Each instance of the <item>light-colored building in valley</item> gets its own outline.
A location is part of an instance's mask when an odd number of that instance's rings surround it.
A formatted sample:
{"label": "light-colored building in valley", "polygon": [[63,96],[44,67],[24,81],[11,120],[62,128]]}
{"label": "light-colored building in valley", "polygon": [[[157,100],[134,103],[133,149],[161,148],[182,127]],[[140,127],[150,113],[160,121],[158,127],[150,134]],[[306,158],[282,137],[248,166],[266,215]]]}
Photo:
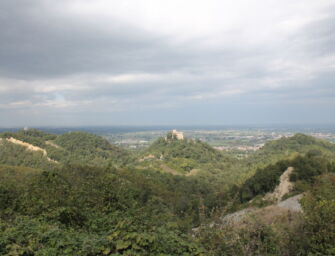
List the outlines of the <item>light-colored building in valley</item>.
{"label": "light-colored building in valley", "polygon": [[179,140],[183,140],[184,139],[184,135],[183,132],[178,132],[178,131],[174,129],[173,131],[172,129],[172,136],[174,136]]}

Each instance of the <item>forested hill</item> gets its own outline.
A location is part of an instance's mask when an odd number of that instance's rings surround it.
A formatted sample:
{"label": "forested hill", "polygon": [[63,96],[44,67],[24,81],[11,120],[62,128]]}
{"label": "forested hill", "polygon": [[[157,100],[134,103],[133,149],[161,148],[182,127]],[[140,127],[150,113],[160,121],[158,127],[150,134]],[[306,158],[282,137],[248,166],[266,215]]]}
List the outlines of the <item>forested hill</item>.
{"label": "forested hill", "polygon": [[332,143],[325,140],[318,139],[307,135],[298,133],[291,137],[286,137],[266,143],[260,151],[260,153],[266,152],[273,153],[277,153],[296,152],[305,153],[312,149],[318,149],[326,152],[326,151],[335,153],[335,144]]}
{"label": "forested hill", "polygon": [[235,174],[233,176],[230,168],[234,165],[237,167],[237,159],[236,159],[221,151],[218,151],[208,144],[199,140],[195,140],[186,138],[180,139],[172,136],[168,133],[166,137],[160,137],[147,149],[141,154],[138,165],[142,168],[153,169],[178,175],[195,176],[202,176],[204,180],[210,180],[213,186],[222,186],[222,181],[226,184],[233,182]]}
{"label": "forested hill", "polygon": [[[77,255],[81,256],[154,255],[192,256],[279,255],[335,255],[335,190],[334,144],[300,134],[268,143],[261,149],[246,159],[236,159],[212,148],[204,142],[187,139],[160,138],[145,151],[137,155],[111,144],[102,137],[82,132],[73,132],[60,135],[49,134],[36,130],[21,131],[14,133],[0,133],[0,255]],[[289,212],[276,212],[277,218],[269,216],[259,219],[252,217],[241,225],[228,225],[220,222],[222,216],[229,212],[247,207],[263,207],[265,194],[273,191],[279,182],[280,177],[289,166],[294,168],[289,177],[295,188],[285,197],[297,192],[304,195],[302,201],[303,213]]]}
{"label": "forested hill", "polygon": [[0,255],[204,255],[204,248],[190,236],[189,231],[211,215],[214,210],[220,208],[224,201],[219,195],[216,186],[201,178],[180,176],[162,173],[154,169],[148,170],[131,165],[133,158],[129,153],[109,143],[101,137],[85,133],[75,132],[57,136],[34,130],[29,130],[16,133],[1,133],[0,152]]}
{"label": "forested hill", "polygon": [[298,133],[291,137],[284,137],[277,140],[269,141],[259,150],[252,154],[244,160],[244,166],[248,166],[245,172],[248,179],[243,184],[240,196],[242,201],[247,201],[258,195],[264,195],[268,192],[272,191],[279,182],[279,178],[288,167],[294,167],[294,171],[291,175],[291,180],[309,181],[320,174],[330,172],[334,169],[333,164],[335,161],[335,144],[327,141],[318,139],[307,135]]}
{"label": "forested hill", "polygon": [[57,137],[54,142],[54,143],[70,153],[70,161],[74,161],[78,163],[93,163],[100,166],[108,164],[113,164],[124,165],[131,162],[132,158],[131,154],[127,151],[117,146],[113,145],[103,138],[99,136],[93,134],[82,132],[73,132],[69,133],[66,133]]}
{"label": "forested hill", "polygon": [[21,130],[17,132],[6,132],[0,134],[2,155],[0,160],[2,164],[20,165],[24,165],[32,167],[44,167],[47,165],[55,166],[59,164],[74,164],[99,166],[118,165],[123,165],[132,161],[130,153],[123,149],[111,144],[103,138],[93,134],[82,132],[72,132],[61,135],[50,134],[33,129]]}
{"label": "forested hill", "polygon": [[199,163],[204,163],[220,161],[224,160],[224,155],[219,151],[215,149],[208,144],[199,140],[185,139],[180,140],[176,138],[165,138],[161,137],[156,140],[146,151],[147,154],[152,154],[159,158],[163,158],[169,160],[175,158],[182,158],[191,159]]}
{"label": "forested hill", "polygon": [[250,155],[245,161],[247,165],[252,166],[260,167],[264,167],[269,164],[273,164],[280,160],[282,160],[295,157],[297,153],[305,154],[310,151],[315,150],[320,151],[327,157],[331,158],[335,158],[335,144],[328,141],[319,139],[303,134],[298,133],[291,137],[284,137],[277,140],[270,141],[265,144],[262,148]]}
{"label": "forested hill", "polygon": [[289,176],[289,180],[295,184],[291,192],[298,193],[304,192],[309,185],[313,183],[318,176],[329,173],[335,173],[335,158],[329,158],[320,151],[315,149],[309,151],[305,154],[298,154],[293,158],[279,161],[274,164],[270,164],[263,168],[259,168],[253,176],[245,181],[240,190],[240,198],[241,202],[246,202],[260,195],[264,196],[267,193],[272,192],[279,183],[279,177],[290,167],[294,168]]}

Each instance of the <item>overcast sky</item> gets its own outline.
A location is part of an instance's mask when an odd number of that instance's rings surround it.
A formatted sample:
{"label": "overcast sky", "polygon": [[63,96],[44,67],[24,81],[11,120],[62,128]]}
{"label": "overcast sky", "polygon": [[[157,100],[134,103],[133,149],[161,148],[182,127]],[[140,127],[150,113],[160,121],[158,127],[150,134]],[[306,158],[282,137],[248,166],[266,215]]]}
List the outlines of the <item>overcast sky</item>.
{"label": "overcast sky", "polygon": [[335,123],[335,0],[329,0],[164,0],[72,0],[0,0],[0,126],[139,125],[160,124],[201,125],[278,124],[308,124]]}

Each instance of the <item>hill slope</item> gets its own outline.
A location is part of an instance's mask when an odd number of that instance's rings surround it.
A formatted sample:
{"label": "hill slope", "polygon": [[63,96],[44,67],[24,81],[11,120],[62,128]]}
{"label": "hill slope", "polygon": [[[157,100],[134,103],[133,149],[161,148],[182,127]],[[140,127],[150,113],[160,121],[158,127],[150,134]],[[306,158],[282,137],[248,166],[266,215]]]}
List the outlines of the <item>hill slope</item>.
{"label": "hill slope", "polygon": [[[247,160],[239,160],[229,157],[200,141],[167,139],[159,138],[148,150],[143,152],[138,162],[133,162],[129,153],[109,143],[99,136],[78,132],[56,135],[51,135],[35,130],[1,134],[0,153],[0,254],[7,255],[206,255],[333,255],[335,248],[334,230],[335,225],[334,210],[335,165],[332,157],[334,153],[334,145],[303,135],[298,135],[269,143]],[[281,178],[288,183],[288,177],[294,185],[294,193],[305,192],[302,201],[303,213],[291,212],[285,208],[292,203],[292,199],[281,204],[264,207],[263,195],[275,190]],[[213,223],[223,215],[250,206],[256,208],[255,217],[237,224],[225,224],[218,227],[205,223]],[[7,138],[14,138],[29,144],[15,143]],[[201,226],[197,234],[191,233],[192,228]],[[60,162],[49,161],[47,156]]]}
{"label": "hill slope", "polygon": [[266,164],[277,162],[276,161],[290,157],[293,153],[300,153],[304,154],[312,150],[316,150],[320,151],[325,155],[332,158],[335,158],[335,144],[328,141],[319,139],[303,134],[298,133],[291,137],[284,137],[277,140],[270,141],[265,144],[261,149],[250,155],[248,159],[249,163],[256,162]]}
{"label": "hill slope", "polygon": [[82,132],[75,132],[59,135],[50,134],[37,130],[33,129],[31,130],[21,130],[17,132],[6,132],[0,134],[1,142],[1,153],[0,160],[2,164],[19,165],[23,165],[33,167],[49,167],[58,164],[74,164],[102,166],[115,165],[123,165],[132,161],[130,153],[118,147],[111,144],[106,140],[96,135]]}
{"label": "hill slope", "polygon": [[129,152],[110,143],[105,139],[99,136],[92,134],[84,132],[72,132],[57,136],[53,143],[57,145],[67,152],[68,152],[66,160],[70,162],[74,162],[78,164],[91,164],[101,166],[111,164],[125,164],[131,162],[131,156]]}

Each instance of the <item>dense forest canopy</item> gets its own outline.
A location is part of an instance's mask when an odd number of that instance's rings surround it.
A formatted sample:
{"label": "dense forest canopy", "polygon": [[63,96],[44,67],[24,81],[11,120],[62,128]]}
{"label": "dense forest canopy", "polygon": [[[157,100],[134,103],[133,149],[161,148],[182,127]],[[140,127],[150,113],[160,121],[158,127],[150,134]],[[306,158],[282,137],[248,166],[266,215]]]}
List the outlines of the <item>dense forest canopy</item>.
{"label": "dense forest canopy", "polygon": [[[269,142],[261,149],[244,159],[238,159],[219,151],[202,141],[187,139],[178,139],[172,136],[157,139],[148,149],[140,152],[129,152],[96,135],[82,132],[72,132],[59,135],[49,134],[34,129],[0,133],[0,255],[214,255],[333,255],[335,251],[334,226],[334,200],[335,144],[301,134]],[[281,217],[270,224],[251,218],[246,224],[234,226],[219,224],[222,217],[239,209],[264,206],[254,202],[262,201],[266,193],[272,192],[280,182],[279,178],[289,166],[294,168],[289,178],[295,187],[285,197],[304,193],[302,203],[303,213],[291,213],[290,217]]]}

